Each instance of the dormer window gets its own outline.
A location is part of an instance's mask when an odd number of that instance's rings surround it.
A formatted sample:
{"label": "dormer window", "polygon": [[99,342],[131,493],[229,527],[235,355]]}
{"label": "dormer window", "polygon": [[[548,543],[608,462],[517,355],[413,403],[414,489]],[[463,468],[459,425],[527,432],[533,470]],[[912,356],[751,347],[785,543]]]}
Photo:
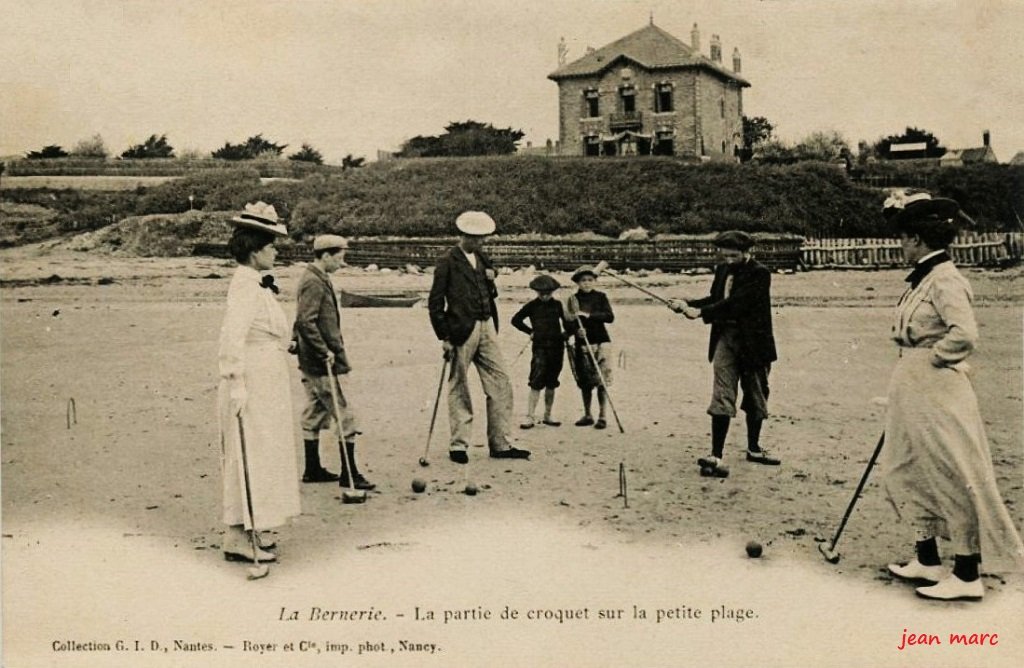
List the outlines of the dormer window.
{"label": "dormer window", "polygon": [[584,91],[584,95],[586,107],[586,116],[589,118],[594,118],[599,117],[600,113],[599,104],[599,92],[595,89],[591,88]]}
{"label": "dormer window", "polygon": [[670,83],[660,83],[655,85],[655,111],[660,113],[665,112],[670,112],[674,111],[673,100],[673,85]]}

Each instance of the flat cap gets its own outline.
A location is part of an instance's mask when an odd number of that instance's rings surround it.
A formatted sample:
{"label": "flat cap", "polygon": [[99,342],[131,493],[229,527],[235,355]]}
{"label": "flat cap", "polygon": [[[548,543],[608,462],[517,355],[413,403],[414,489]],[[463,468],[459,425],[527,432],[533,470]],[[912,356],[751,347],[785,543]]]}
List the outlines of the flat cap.
{"label": "flat cap", "polygon": [[573,274],[571,280],[578,283],[583,277],[588,276],[597,279],[597,272],[591,266],[580,266]]}
{"label": "flat cap", "polygon": [[716,247],[742,251],[747,251],[754,245],[755,241],[750,235],[744,232],[736,230],[732,230],[719,233],[712,242]]}
{"label": "flat cap", "polygon": [[557,280],[549,275],[541,275],[532,279],[529,284],[529,287],[534,290],[542,292],[551,292],[561,287]]}
{"label": "flat cap", "polygon": [[458,230],[463,234],[473,236],[486,236],[494,233],[496,229],[496,223],[487,213],[480,211],[466,211],[459,215],[456,219],[455,223]]}
{"label": "flat cap", "polygon": [[313,249],[315,251],[337,249],[343,249],[348,248],[348,241],[343,237],[331,234],[317,236],[314,240]]}

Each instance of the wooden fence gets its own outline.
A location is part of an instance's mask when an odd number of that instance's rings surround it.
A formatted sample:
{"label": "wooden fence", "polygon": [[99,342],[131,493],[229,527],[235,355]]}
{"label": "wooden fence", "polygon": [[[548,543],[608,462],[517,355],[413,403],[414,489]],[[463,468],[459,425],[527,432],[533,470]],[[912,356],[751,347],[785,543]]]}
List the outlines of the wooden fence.
{"label": "wooden fence", "polygon": [[[487,252],[497,266],[520,267],[532,266],[544,270],[568,270],[605,260],[613,269],[660,269],[664,271],[680,271],[714,266],[716,253],[711,238],[703,238],[636,241],[603,240],[599,241],[542,239],[520,240],[491,239],[487,245]],[[345,259],[350,265],[401,268],[411,264],[421,267],[433,266],[439,256],[457,243],[455,238],[429,238],[392,240],[352,239]],[[802,237],[759,237],[756,252],[758,260],[772,269],[796,269],[801,259]],[[278,257],[285,261],[305,261],[311,258],[311,249],[303,245],[280,247]],[[198,244],[193,254],[227,257],[226,247],[221,244]]]}
{"label": "wooden fence", "polygon": [[[802,265],[806,268],[878,268],[904,266],[905,262],[898,239],[858,238],[843,239],[807,239],[802,248]],[[998,266],[1020,261],[1024,250],[1024,233],[967,233],[958,237],[950,247],[950,255],[955,263],[962,266]]]}

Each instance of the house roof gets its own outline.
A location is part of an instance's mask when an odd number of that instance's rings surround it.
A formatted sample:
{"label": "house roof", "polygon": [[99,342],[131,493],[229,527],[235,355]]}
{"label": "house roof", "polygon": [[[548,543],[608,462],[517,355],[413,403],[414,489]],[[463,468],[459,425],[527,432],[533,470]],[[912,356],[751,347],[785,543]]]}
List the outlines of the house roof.
{"label": "house roof", "polygon": [[940,159],[940,161],[959,161],[966,164],[990,161],[995,161],[995,157],[994,153],[990,147],[975,147],[977,148],[954,149],[948,150]]}
{"label": "house roof", "polygon": [[589,76],[603,72],[623,58],[628,59],[649,70],[693,67],[706,69],[722,78],[735,82],[744,87],[750,87],[750,83],[737,73],[697,53],[688,45],[652,23],[601,48],[591,52],[549,74],[547,78],[557,81],[568,78]]}
{"label": "house roof", "polygon": [[1018,151],[1009,162],[1009,164],[1016,165],[1024,165],[1024,151]]}

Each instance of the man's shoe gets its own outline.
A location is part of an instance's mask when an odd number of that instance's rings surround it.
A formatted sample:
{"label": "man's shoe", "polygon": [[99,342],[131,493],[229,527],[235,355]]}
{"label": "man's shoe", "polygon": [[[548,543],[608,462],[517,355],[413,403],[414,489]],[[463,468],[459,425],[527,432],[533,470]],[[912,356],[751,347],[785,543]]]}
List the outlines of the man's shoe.
{"label": "man's shoe", "polygon": [[767,465],[781,465],[781,460],[773,457],[763,450],[754,451],[748,450],[746,456],[747,461]]}
{"label": "man's shoe", "polygon": [[934,585],[916,588],[916,594],[924,598],[939,600],[972,600],[977,601],[982,599],[984,595],[984,586],[980,577],[972,582],[966,582],[952,574]]}
{"label": "man's shoe", "polygon": [[506,448],[508,449],[497,451],[493,451],[489,454],[491,458],[504,459],[528,459],[530,456],[530,451],[513,447]]}
{"label": "man's shoe", "polygon": [[916,557],[906,564],[893,563],[887,566],[888,571],[893,575],[899,578],[906,580],[924,581],[935,584],[941,581],[945,575],[945,568],[941,565],[925,565],[920,563]]}
{"label": "man's shoe", "polygon": [[709,468],[713,469],[718,467],[718,465],[723,461],[719,458],[714,456],[710,456],[706,457],[702,457],[697,460],[698,465],[702,468]]}
{"label": "man's shoe", "polygon": [[542,422],[542,424],[553,427],[559,427],[562,423],[559,421],[553,420],[549,418],[545,418]]}
{"label": "man's shoe", "polygon": [[526,429],[532,429],[535,425],[534,419],[532,418],[527,418],[524,422],[520,424],[520,428],[525,430]]}
{"label": "man's shoe", "polygon": [[321,467],[315,471],[305,473],[302,478],[302,483],[318,483],[335,482],[339,480],[339,476]]}
{"label": "man's shoe", "polygon": [[[376,485],[370,482],[364,477],[361,475],[356,475],[354,478],[354,489],[363,491],[367,491],[375,489]],[[339,487],[349,488],[348,475],[344,475],[339,478]]]}
{"label": "man's shoe", "polygon": [[588,415],[583,417],[575,422],[575,426],[581,427],[586,426],[590,426],[594,424],[594,419]]}
{"label": "man's shoe", "polygon": [[599,430],[607,428],[607,421],[603,418],[598,418],[594,425],[595,429],[599,429]]}
{"label": "man's shoe", "polygon": [[449,459],[453,462],[459,464],[467,464],[469,460],[467,451],[461,450],[449,450]]}

